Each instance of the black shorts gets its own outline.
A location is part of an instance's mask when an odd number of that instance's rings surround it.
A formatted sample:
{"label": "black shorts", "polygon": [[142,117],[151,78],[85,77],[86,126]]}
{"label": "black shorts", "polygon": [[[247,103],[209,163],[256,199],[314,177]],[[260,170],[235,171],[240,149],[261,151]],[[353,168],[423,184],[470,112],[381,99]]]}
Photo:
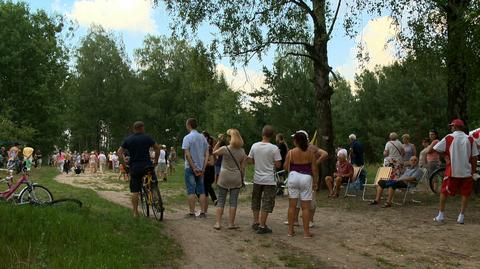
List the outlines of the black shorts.
{"label": "black shorts", "polygon": [[396,180],[380,180],[378,183],[379,186],[384,189],[386,188],[399,189],[406,188],[409,186],[404,181]]}
{"label": "black shorts", "polygon": [[[145,174],[145,170],[149,165],[136,165],[131,167],[130,168],[130,192],[133,193],[137,193],[141,191],[142,187],[142,180]],[[157,179],[157,178],[154,172],[152,170],[152,178],[155,183]]]}

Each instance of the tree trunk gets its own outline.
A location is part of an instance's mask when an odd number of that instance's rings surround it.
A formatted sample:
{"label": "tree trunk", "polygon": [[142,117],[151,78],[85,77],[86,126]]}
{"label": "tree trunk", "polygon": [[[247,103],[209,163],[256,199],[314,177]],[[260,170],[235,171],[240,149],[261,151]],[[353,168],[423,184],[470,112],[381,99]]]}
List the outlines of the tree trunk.
{"label": "tree trunk", "polygon": [[318,21],[318,27],[315,27],[314,36],[314,45],[313,49],[314,63],[314,85],[316,94],[315,98],[316,110],[317,145],[329,153],[329,158],[321,166],[319,176],[321,188],[325,186],[324,180],[326,176],[333,175],[335,165],[334,146],[334,137],[332,120],[331,105],[330,101],[333,91],[329,83],[329,78],[330,68],[328,62],[327,44],[328,40],[326,25],[326,1],[313,1],[313,9]]}
{"label": "tree trunk", "polygon": [[460,118],[466,121],[468,120],[467,113],[467,98],[468,92],[466,88],[467,74],[465,58],[466,44],[466,30],[465,13],[466,9],[469,4],[470,0],[449,0],[447,6],[447,24],[448,34],[446,58],[447,65],[448,85],[448,105],[447,114],[450,120],[456,118]]}

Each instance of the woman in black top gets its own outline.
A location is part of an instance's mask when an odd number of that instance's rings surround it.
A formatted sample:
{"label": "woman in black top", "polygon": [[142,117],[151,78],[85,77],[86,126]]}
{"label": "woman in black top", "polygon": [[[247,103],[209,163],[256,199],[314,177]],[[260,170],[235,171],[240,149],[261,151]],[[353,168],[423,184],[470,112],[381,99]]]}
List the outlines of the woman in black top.
{"label": "woman in black top", "polygon": [[206,196],[211,198],[212,202],[216,203],[217,197],[212,185],[214,183],[215,177],[215,160],[213,154],[214,141],[212,137],[206,132],[203,132],[203,134],[207,140],[207,141],[209,145],[209,157],[206,168],[205,167],[204,182],[205,192]]}

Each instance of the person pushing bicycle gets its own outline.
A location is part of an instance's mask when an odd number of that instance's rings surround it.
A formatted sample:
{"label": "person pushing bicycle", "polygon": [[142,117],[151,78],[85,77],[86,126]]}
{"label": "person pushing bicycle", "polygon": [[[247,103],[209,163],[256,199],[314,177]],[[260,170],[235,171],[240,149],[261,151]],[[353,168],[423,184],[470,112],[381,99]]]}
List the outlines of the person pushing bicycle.
{"label": "person pushing bicycle", "polygon": [[[138,121],[133,124],[133,134],[127,137],[117,151],[119,158],[125,158],[124,155],[125,150],[128,150],[130,157],[129,161],[130,167],[130,191],[132,195],[132,205],[134,218],[139,216],[138,210],[139,198],[139,193],[141,192],[142,184],[142,179],[145,173],[146,168],[150,166],[155,166],[159,157],[160,147],[152,138],[145,133],[144,122]],[[149,151],[152,146],[154,148],[155,154],[154,163],[151,162]],[[158,181],[154,173],[152,174],[154,182]]]}

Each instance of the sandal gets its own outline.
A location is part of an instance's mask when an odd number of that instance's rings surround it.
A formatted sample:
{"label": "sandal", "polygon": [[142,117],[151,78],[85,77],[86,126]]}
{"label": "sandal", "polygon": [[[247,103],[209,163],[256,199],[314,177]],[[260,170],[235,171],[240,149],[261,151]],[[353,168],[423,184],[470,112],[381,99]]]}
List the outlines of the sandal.
{"label": "sandal", "polygon": [[392,204],[390,203],[386,203],[381,207],[384,208],[388,208],[392,207]]}
{"label": "sandal", "polygon": [[219,225],[215,225],[212,227],[216,230],[220,230],[221,228],[221,226]]}
{"label": "sandal", "polygon": [[368,204],[372,205],[376,205],[379,203],[375,200],[372,201]]}
{"label": "sandal", "polygon": [[226,229],[232,230],[235,230],[241,228],[239,226],[233,225],[234,226],[230,226]]}

